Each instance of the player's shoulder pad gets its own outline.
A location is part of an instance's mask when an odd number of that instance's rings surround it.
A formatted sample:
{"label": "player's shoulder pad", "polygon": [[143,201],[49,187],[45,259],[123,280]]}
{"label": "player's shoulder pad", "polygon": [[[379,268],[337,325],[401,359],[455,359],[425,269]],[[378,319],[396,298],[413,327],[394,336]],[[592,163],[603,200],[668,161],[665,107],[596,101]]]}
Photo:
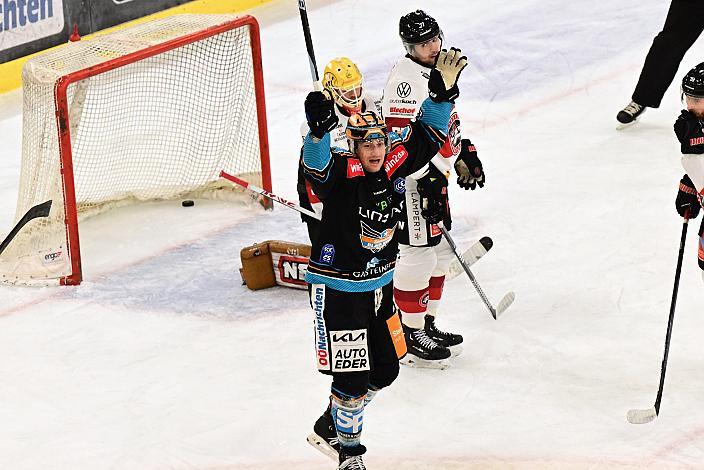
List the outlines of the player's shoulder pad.
{"label": "player's shoulder pad", "polygon": [[412,130],[410,126],[407,126],[398,131],[390,131],[388,137],[390,146],[396,144],[405,142],[409,139]]}
{"label": "player's shoulder pad", "polygon": [[365,96],[364,100],[365,104],[365,109],[369,111],[373,111],[381,116],[382,114],[382,96],[370,93],[365,92]]}
{"label": "player's shoulder pad", "polygon": [[309,126],[306,120],[304,120],[301,125],[300,127],[300,131],[302,139],[304,141],[306,136],[310,130]]}

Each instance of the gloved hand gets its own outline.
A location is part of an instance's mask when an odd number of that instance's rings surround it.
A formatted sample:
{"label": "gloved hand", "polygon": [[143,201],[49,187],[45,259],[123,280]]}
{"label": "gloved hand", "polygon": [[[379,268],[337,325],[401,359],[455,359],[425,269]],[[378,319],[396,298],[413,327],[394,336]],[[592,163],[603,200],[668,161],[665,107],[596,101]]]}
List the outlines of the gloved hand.
{"label": "gloved hand", "polygon": [[459,95],[459,90],[457,82],[462,71],[468,64],[466,56],[461,56],[461,50],[456,48],[450,48],[449,52],[443,48],[438,55],[435,66],[431,71],[428,83],[429,95],[434,102],[453,102]]}
{"label": "gloved hand", "polygon": [[701,120],[693,113],[687,110],[683,110],[674,124],[674,131],[681,145],[681,150],[682,154],[704,154],[704,133]]}
{"label": "gloved hand", "polygon": [[334,102],[330,96],[320,91],[313,91],[308,94],[305,101],[305,111],[308,124],[312,134],[318,139],[322,139],[324,135],[336,127],[338,123],[338,118],[334,108]]}
{"label": "gloved hand", "polygon": [[447,192],[447,180],[441,172],[431,165],[430,171],[424,176],[417,181],[417,188],[421,201],[421,214],[429,224],[437,224],[443,221],[445,226],[449,231],[451,224]]}
{"label": "gloved hand", "polygon": [[460,152],[454,164],[455,170],[458,176],[457,181],[458,185],[465,190],[469,189],[474,190],[477,185],[482,188],[485,182],[485,176],[483,171],[482,164],[478,157],[476,149],[469,139],[462,139]]}
{"label": "gloved hand", "polygon": [[698,215],[701,207],[696,189],[689,176],[685,174],[681,179],[678,192],[675,203],[676,209],[680,216],[685,217],[688,212],[689,219],[695,219]]}

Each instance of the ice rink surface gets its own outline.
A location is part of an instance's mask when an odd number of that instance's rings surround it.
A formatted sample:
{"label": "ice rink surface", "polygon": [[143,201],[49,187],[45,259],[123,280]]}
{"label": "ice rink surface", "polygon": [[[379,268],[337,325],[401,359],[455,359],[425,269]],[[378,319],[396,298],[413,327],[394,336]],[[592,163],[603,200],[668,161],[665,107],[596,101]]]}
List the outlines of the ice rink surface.
{"label": "ice rink surface", "polygon": [[[453,236],[463,247],[488,234],[496,245],[473,270],[492,300],[513,289],[518,300],[499,321],[493,321],[465,277],[447,283],[438,326],[465,335],[465,351],[446,372],[403,368],[397,383],[380,393],[364,414],[368,469],[493,469],[700,468],[704,465],[704,359],[702,355],[704,288],[696,260],[698,220],[690,224],[661,416],[652,424],[637,426],[625,422],[627,409],[652,407],[657,389],[682,220],[675,213],[674,200],[682,171],[672,126],[681,106],[678,94],[680,77],[703,58],[701,40],[688,54],[660,109],[646,112],[637,126],[616,132],[615,113],[628,103],[649,45],[663,23],[669,1],[645,0],[588,3],[541,0],[470,2],[433,0],[424,2],[345,0],[313,3],[309,14],[319,68],[334,56],[347,55],[361,66],[368,91],[379,93],[391,67],[403,52],[397,33],[398,17],[420,6],[440,21],[448,45],[462,47],[471,62],[461,78],[458,104],[464,132],[477,146],[488,178],[484,189],[467,193],[452,183]],[[268,213],[256,207],[201,200],[186,210],[176,201],[120,209],[86,221],[81,227],[85,282],[78,288],[0,288],[0,469],[327,469],[335,466],[304,442],[325,404],[329,381],[314,370],[311,317],[305,292],[281,288],[252,292],[239,284],[240,248],[272,237],[304,242],[306,233],[295,212],[280,208]],[[295,1],[277,1],[253,12],[262,24],[263,55],[274,192],[295,200],[295,172],[300,142],[298,131],[311,79]],[[21,153],[21,109],[18,93],[0,97],[0,234],[10,231],[15,208]]]}

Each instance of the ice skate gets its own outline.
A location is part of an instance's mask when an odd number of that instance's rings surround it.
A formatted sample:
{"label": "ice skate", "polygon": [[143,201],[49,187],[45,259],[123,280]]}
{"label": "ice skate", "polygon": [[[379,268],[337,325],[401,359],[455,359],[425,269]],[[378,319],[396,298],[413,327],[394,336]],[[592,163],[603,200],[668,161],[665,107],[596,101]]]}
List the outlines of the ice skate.
{"label": "ice skate", "polygon": [[339,463],[338,470],[367,470],[362,459],[362,454],[366,453],[366,449],[362,444],[355,447],[342,447],[339,456]]}
{"label": "ice skate", "polygon": [[453,357],[460,355],[463,349],[462,345],[463,341],[463,337],[459,334],[456,334],[443,331],[437,328],[435,324],[435,317],[431,315],[425,315],[425,327],[424,329],[427,335],[437,343],[449,349]]}
{"label": "ice skate", "polygon": [[638,117],[646,110],[646,107],[639,104],[632,100],[626,107],[617,114],[617,119],[620,123],[618,127],[619,130],[630,126],[636,122]]}
{"label": "ice skate", "polygon": [[446,369],[450,365],[448,360],[451,355],[450,350],[429,337],[424,329],[414,329],[403,325],[404,333],[408,350],[407,354],[400,362],[405,365],[413,367],[426,368]]}
{"label": "ice skate", "polygon": [[340,455],[338,455],[340,447],[332,416],[328,409],[318,419],[314,425],[314,430],[307,438],[307,442],[317,450],[337,462]]}

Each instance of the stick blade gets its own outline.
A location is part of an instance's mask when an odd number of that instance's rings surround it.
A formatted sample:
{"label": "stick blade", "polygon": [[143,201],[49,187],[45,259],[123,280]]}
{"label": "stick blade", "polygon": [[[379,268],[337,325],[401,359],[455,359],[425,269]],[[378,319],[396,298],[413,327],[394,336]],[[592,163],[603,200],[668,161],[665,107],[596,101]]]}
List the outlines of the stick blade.
{"label": "stick blade", "polygon": [[512,291],[505,295],[499,302],[496,308],[496,318],[498,318],[505,310],[509,308],[514,301],[516,296],[514,292]]}
{"label": "stick blade", "polygon": [[654,420],[657,416],[657,412],[655,408],[656,407],[652,407],[648,409],[633,409],[628,411],[627,415],[627,419],[629,423],[634,424],[645,424],[650,422]]}

